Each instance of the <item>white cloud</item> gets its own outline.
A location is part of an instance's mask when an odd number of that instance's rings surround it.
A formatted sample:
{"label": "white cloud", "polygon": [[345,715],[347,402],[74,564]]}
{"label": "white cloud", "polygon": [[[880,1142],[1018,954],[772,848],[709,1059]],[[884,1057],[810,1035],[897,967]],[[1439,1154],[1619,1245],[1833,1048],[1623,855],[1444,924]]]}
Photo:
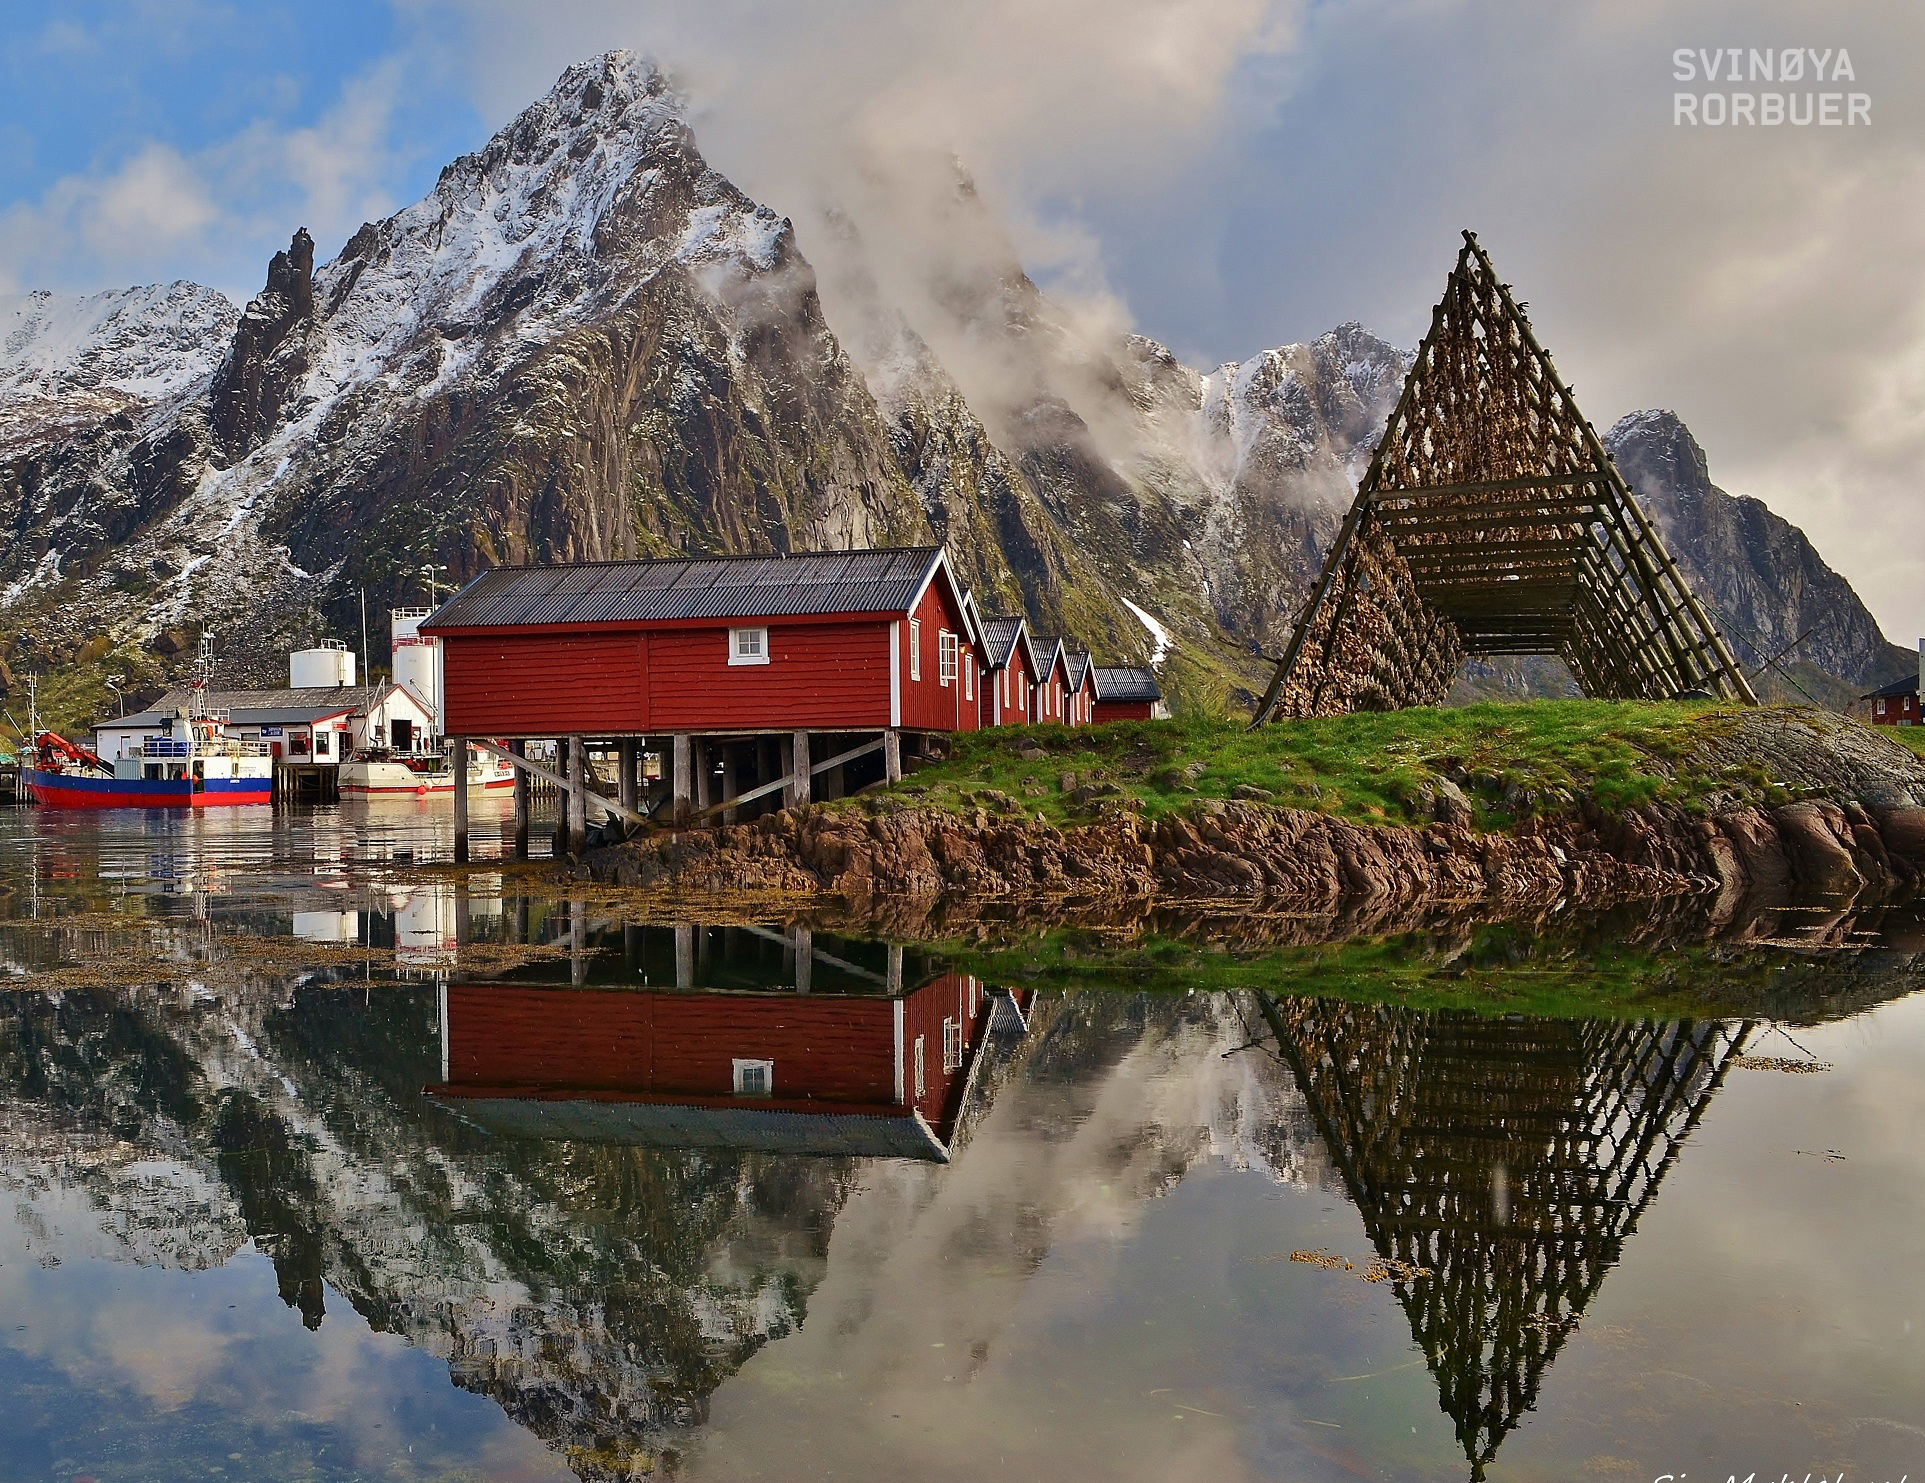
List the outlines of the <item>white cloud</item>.
{"label": "white cloud", "polygon": [[31,202],[17,203],[0,213],[0,292],[45,287],[78,291],[179,277],[196,278],[243,300],[259,288],[268,255],[305,224],[322,244],[343,239],[362,221],[388,214],[397,204],[388,189],[403,150],[392,138],[393,114],[405,75],[400,60],[392,57],[349,80],[333,105],[310,124],[289,128],[257,122],[190,154],[147,140],[99,170],[62,177]]}

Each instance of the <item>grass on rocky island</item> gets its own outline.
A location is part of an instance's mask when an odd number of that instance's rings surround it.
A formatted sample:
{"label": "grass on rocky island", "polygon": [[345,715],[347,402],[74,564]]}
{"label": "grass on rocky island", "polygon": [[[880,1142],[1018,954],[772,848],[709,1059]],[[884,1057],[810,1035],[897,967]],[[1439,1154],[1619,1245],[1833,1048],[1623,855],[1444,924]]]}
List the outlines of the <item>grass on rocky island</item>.
{"label": "grass on rocky island", "polygon": [[1608,931],[1561,933],[1494,921],[1465,932],[1411,932],[1325,944],[1237,950],[1166,935],[1128,935],[1065,926],[1019,941],[944,944],[934,949],[957,967],[996,985],[1062,992],[1223,993],[1257,990],[1279,997],[1314,997],[1423,1010],[1577,1018],[1754,1018],[1808,1024],[1839,1018],[1912,991],[1912,976],[1849,954],[1816,954],[1772,945],[1741,949],[1715,944],[1628,945],[1611,940]]}
{"label": "grass on rocky island", "polygon": [[1560,812],[1585,795],[1613,815],[1654,801],[1692,810],[1713,796],[1776,804],[1789,797],[1758,769],[1714,767],[1697,744],[1731,727],[1732,714],[1713,703],[1540,700],[1284,721],[1251,732],[1240,722],[1194,718],[1085,727],[999,728],[952,738],[946,759],[919,768],[885,796],[960,812],[1025,813],[1058,824],[1092,817],[1120,804],[1153,816],[1211,799],[1245,799],[1318,811],[1368,823],[1408,824],[1433,818],[1446,781],[1463,791],[1477,827],[1501,828],[1529,815]]}

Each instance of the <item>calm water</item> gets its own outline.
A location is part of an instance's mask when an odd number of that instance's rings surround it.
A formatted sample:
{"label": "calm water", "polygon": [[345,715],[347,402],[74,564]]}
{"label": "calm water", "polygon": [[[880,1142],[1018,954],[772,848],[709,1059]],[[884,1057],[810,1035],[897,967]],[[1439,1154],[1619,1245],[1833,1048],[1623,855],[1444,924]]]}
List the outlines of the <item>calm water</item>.
{"label": "calm water", "polygon": [[[0,812],[0,1478],[767,1479],[1565,1479],[1925,1477],[1925,996],[1908,995],[1910,958],[1857,938],[1883,1001],[1839,1018],[1817,1003],[1793,1022],[1489,1017],[1341,1002],[1298,980],[1220,994],[1049,993],[978,981],[925,951],[742,921],[726,926],[644,921],[607,896],[558,896],[510,869],[455,881],[422,865],[447,855],[448,815],[412,800],[392,810],[224,811],[200,817]],[[1814,956],[1794,944],[1752,949],[1798,966]]]}

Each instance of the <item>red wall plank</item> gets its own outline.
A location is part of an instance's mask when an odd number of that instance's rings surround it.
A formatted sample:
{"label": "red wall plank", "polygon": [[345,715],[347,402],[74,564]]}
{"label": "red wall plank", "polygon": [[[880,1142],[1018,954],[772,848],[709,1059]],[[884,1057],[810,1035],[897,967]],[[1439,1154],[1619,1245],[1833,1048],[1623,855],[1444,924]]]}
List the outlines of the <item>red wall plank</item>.
{"label": "red wall plank", "polygon": [[[911,616],[919,621],[920,679],[911,679],[910,623],[902,621],[899,660],[899,681],[901,689],[901,727],[911,730],[975,730],[980,721],[977,702],[966,698],[960,654],[973,653],[978,685],[981,679],[982,657],[966,635],[958,598],[940,573],[929,585]],[[958,673],[945,687],[940,674],[940,633],[945,630],[959,637]]]}
{"label": "red wall plank", "polygon": [[767,997],[454,984],[448,990],[450,1085],[726,1097],[732,1095],[734,1058],[773,1061],[773,1096],[872,1105],[894,1103],[894,1005],[882,1000],[771,995]]}
{"label": "red wall plank", "polygon": [[646,731],[650,725],[647,683],[649,636],[637,632],[582,629],[564,634],[451,635],[444,639],[445,734],[460,736],[556,736],[597,731]]}
{"label": "red wall plank", "polygon": [[730,666],[728,626],[658,631],[651,636],[651,707],[656,730],[702,732],[779,729],[876,730],[889,725],[889,624],[882,620],[769,625],[770,664]]}

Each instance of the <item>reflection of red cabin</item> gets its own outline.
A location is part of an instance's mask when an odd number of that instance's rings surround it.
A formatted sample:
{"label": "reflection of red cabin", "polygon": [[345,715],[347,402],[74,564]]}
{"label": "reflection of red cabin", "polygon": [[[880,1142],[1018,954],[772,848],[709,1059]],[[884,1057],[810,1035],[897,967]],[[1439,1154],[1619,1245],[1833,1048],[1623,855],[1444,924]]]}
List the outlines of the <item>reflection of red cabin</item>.
{"label": "reflection of red cabin", "polygon": [[991,993],[974,977],[949,972],[898,997],[838,994],[572,988],[509,984],[450,984],[444,1001],[444,1083],[433,1090],[494,1131],[531,1136],[808,1153],[945,1159],[996,1000],[1021,1023],[1020,999]]}
{"label": "reflection of red cabin", "polygon": [[984,665],[972,609],[937,547],[768,556],[628,562],[486,571],[422,623],[420,632],[443,640],[446,735],[529,737],[671,733],[731,734],[761,731],[972,730],[978,725],[977,679]]}
{"label": "reflection of red cabin", "polygon": [[985,619],[983,626],[988,677],[984,687],[985,706],[982,713],[984,725],[1020,725],[1029,722],[1039,670],[1024,617]]}

